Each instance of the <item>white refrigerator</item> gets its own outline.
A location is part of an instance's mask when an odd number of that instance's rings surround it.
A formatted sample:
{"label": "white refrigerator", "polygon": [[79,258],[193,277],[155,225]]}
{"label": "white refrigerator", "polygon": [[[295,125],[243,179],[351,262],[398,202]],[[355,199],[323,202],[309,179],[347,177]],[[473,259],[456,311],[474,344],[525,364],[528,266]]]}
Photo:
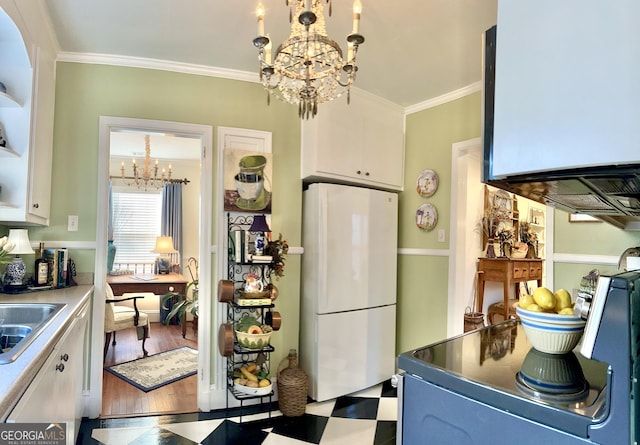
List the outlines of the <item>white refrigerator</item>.
{"label": "white refrigerator", "polygon": [[395,371],[395,356],[398,206],[396,193],[343,185],[318,183],[310,185],[303,195],[303,242],[301,315],[300,320],[300,365],[309,376],[309,396],[316,401],[323,401],[370,387],[390,378]]}

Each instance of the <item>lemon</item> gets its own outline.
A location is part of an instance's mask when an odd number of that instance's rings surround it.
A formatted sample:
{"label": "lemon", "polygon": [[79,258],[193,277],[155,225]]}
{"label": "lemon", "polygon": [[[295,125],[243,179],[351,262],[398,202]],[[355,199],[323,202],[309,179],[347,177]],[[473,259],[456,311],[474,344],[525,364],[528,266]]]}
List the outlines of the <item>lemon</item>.
{"label": "lemon", "polygon": [[571,300],[571,294],[567,290],[563,289],[559,289],[554,293],[556,298],[556,303],[555,310],[559,313],[563,309],[570,308],[572,303]]}
{"label": "lemon", "polygon": [[553,292],[548,289],[543,287],[538,287],[540,288],[535,289],[532,295],[535,302],[538,306],[544,310],[554,309],[556,306],[556,298]]}
{"label": "lemon", "polygon": [[538,304],[534,303],[530,305],[526,308],[526,309],[530,311],[540,312],[544,311],[543,310]]}
{"label": "lemon", "polygon": [[519,299],[519,306],[522,308],[526,308],[530,305],[534,303],[534,300],[532,295],[521,295]]}
{"label": "lemon", "polygon": [[571,307],[566,307],[557,312],[558,314],[563,315],[574,315],[574,309]]}

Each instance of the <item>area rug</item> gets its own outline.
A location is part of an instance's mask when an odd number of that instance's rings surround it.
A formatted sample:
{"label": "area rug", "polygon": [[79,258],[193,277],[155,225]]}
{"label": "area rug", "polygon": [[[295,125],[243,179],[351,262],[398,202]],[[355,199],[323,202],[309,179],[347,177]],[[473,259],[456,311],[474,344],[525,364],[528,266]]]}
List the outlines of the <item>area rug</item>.
{"label": "area rug", "polygon": [[185,346],[127,362],[106,367],[105,370],[124,380],[143,391],[148,392],[192,375],[197,374],[198,356],[198,351],[192,348]]}

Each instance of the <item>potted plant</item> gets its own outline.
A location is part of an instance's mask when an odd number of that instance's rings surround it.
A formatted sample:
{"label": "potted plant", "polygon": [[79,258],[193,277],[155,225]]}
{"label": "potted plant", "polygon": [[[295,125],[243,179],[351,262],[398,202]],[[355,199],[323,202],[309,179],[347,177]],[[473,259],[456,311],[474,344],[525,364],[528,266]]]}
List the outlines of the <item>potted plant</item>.
{"label": "potted plant", "polygon": [[272,256],[272,261],[273,267],[271,272],[277,280],[284,275],[285,255],[287,254],[289,246],[287,241],[282,239],[282,234],[279,234],[278,239],[269,241],[264,250],[264,254]]}
{"label": "potted plant", "polygon": [[[194,316],[192,321],[194,333],[197,329],[197,322],[199,315],[198,285],[199,281],[198,274],[198,260],[191,256],[188,261],[188,269],[192,280],[187,283],[184,296],[176,292],[168,292],[161,297],[161,303],[163,308],[170,311],[163,321],[165,325],[169,324],[171,319],[177,316],[181,327],[185,323],[187,314]],[[175,302],[171,308],[167,307],[169,301]],[[188,294],[191,289],[191,295]]]}

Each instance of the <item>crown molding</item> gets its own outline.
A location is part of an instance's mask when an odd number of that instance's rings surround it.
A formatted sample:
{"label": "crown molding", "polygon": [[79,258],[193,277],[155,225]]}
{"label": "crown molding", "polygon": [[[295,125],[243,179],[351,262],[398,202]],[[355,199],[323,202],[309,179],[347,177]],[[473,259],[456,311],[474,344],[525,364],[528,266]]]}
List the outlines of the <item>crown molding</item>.
{"label": "crown molding", "polygon": [[425,101],[409,106],[405,108],[405,115],[408,115],[450,102],[477,92],[481,91],[482,83],[479,81],[459,89]]}
{"label": "crown molding", "polygon": [[[260,83],[258,73],[209,66],[154,59],[127,56],[92,53],[58,52],[57,61],[66,62],[120,66],[168,71],[229,79],[256,83]],[[481,90],[481,82],[479,81],[465,87],[419,103],[403,108],[397,104],[359,88],[353,87],[359,93],[379,101],[390,107],[403,109],[405,115],[411,114],[443,104],[472,94]]]}
{"label": "crown molding", "polygon": [[126,56],[89,53],[60,52],[57,57],[57,61],[79,63],[109,65],[139,68],[168,71],[214,77],[258,83],[259,83],[259,78],[257,73],[201,65],[154,59]]}

